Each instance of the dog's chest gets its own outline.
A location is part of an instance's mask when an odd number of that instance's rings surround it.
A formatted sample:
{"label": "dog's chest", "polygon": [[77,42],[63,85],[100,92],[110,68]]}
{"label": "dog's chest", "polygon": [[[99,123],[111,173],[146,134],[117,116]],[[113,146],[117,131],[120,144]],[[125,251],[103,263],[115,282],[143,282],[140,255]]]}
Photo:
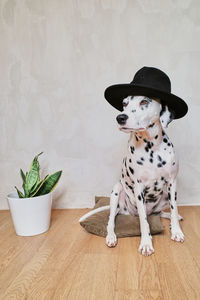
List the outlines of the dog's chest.
{"label": "dog's chest", "polygon": [[130,144],[128,146],[128,151],[127,156],[124,160],[124,169],[127,170],[126,174],[130,179],[135,180],[142,180],[143,183],[151,181],[160,180],[162,176],[167,180],[176,170],[176,163],[175,155],[173,147],[171,143],[167,146],[162,142],[156,149],[152,147],[146,148],[148,147],[144,144],[138,147],[136,147]]}

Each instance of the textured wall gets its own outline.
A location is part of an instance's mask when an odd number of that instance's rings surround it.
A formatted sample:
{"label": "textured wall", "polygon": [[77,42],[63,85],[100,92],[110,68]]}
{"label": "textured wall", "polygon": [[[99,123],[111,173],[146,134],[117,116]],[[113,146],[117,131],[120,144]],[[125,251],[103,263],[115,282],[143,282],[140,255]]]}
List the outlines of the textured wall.
{"label": "textured wall", "polygon": [[20,186],[19,168],[27,169],[34,155],[42,151],[46,152],[40,158],[43,173],[63,169],[63,176],[54,193],[54,207],[91,207],[95,195],[108,195],[119,175],[122,158],[126,148],[127,135],[118,131],[115,121],[117,111],[105,101],[103,95],[106,86],[116,83],[130,82],[135,72],[144,65],[157,67],[169,74],[172,82],[172,92],[186,100],[189,105],[189,113],[185,118],[173,122],[167,132],[175,145],[180,159],[179,188],[179,203],[199,203],[200,187],[199,183],[200,173],[200,157],[199,153],[200,141],[199,119],[200,111],[199,88],[200,50],[200,4],[198,0],[169,0],[163,1],[147,0],[7,0],[0,0],[0,171],[1,179],[0,208],[7,208],[6,194],[13,190],[14,185]]}

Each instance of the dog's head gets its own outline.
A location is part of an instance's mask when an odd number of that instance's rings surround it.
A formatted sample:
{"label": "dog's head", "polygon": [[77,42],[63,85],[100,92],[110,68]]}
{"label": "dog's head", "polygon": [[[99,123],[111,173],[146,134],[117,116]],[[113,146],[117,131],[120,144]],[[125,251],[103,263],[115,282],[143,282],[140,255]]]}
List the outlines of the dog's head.
{"label": "dog's head", "polygon": [[173,120],[173,114],[169,111],[168,107],[161,104],[160,100],[156,98],[152,98],[144,96],[129,96],[123,100],[123,112],[116,117],[117,121],[119,125],[119,129],[125,132],[138,131],[144,131],[154,123],[160,118],[161,123],[163,127],[167,127],[169,123]]}

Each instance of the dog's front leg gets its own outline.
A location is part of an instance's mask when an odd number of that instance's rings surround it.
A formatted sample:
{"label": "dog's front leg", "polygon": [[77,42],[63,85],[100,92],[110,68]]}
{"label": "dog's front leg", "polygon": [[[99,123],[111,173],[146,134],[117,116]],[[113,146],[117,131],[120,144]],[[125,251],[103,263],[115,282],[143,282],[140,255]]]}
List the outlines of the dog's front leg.
{"label": "dog's front leg", "polygon": [[119,202],[119,197],[121,192],[123,188],[121,184],[122,183],[117,183],[113,188],[113,190],[110,197],[110,213],[108,222],[107,226],[107,230],[106,243],[108,247],[115,247],[117,243],[117,239],[116,235],[114,231],[115,225],[115,217],[117,214],[119,210],[118,204]]}
{"label": "dog's front leg", "polygon": [[184,241],[184,235],[180,227],[178,217],[178,212],[176,200],[177,196],[176,185],[176,179],[170,182],[168,186],[168,195],[170,203],[171,215],[171,239],[175,241],[182,242]]}
{"label": "dog's front leg", "polygon": [[139,252],[146,256],[148,256],[155,252],[152,244],[152,237],[150,233],[150,230],[149,225],[147,219],[145,204],[145,200],[144,198],[142,186],[138,183],[134,185],[136,186],[135,187],[134,191],[135,191],[136,200],[138,211],[140,223],[141,237],[140,245],[138,251],[139,249]]}

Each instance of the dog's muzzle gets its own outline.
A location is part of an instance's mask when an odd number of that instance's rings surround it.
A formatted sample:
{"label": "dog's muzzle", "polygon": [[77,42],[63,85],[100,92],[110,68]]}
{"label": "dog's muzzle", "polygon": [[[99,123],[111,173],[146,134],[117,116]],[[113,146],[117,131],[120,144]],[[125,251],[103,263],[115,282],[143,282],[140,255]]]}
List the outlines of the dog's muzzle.
{"label": "dog's muzzle", "polygon": [[121,125],[125,125],[126,121],[128,118],[129,117],[125,114],[121,114],[117,116],[116,119],[119,125],[120,124]]}

